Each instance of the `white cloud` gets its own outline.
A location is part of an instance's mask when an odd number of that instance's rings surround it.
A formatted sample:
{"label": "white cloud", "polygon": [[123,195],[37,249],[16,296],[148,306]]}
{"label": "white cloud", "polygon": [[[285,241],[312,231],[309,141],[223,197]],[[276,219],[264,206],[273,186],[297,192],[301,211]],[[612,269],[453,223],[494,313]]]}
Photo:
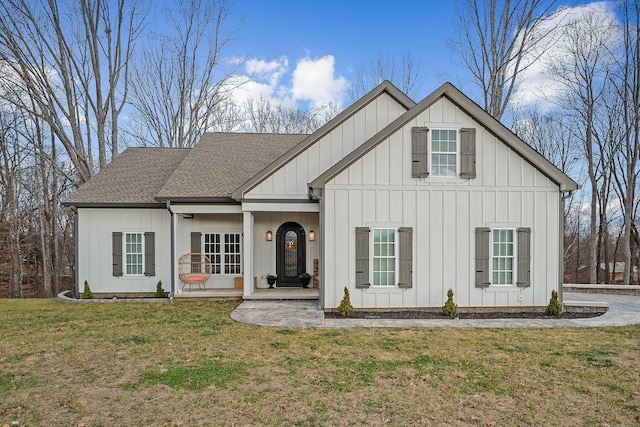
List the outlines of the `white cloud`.
{"label": "white cloud", "polygon": [[305,57],[298,62],[293,74],[292,94],[294,99],[310,101],[314,107],[317,107],[330,102],[337,102],[339,103],[347,87],[347,82],[345,78],[341,76],[335,76],[335,58],[329,55],[313,60]]}
{"label": "white cloud", "polygon": [[257,82],[247,76],[239,75],[231,78],[227,83],[227,87],[231,88],[232,96],[237,105],[244,105],[248,99],[261,99],[259,98],[271,99],[274,91],[273,87],[272,87],[267,84]]}
{"label": "white cloud", "polygon": [[283,56],[276,60],[269,61],[254,59],[250,59],[246,61],[245,68],[246,71],[252,79],[257,80],[268,81],[270,86],[274,86],[278,84],[280,80],[287,72],[289,63],[287,57]]}
{"label": "white cloud", "polygon": [[616,20],[614,5],[610,2],[594,2],[578,6],[561,8],[547,21],[541,31],[553,30],[550,35],[551,40],[549,44],[545,44],[546,51],[535,53],[540,56],[536,62],[523,72],[518,91],[514,94],[512,101],[514,106],[526,106],[537,104],[544,109],[553,108],[553,103],[560,95],[562,87],[545,73],[545,65],[554,58],[560,57],[563,49],[562,26],[571,21],[581,21],[581,16],[594,11],[603,15],[604,19]]}
{"label": "white cloud", "polygon": [[313,108],[332,102],[340,105],[347,87],[347,82],[344,77],[335,75],[335,58],[329,55],[315,59],[303,58],[298,61],[294,70],[290,72],[288,58],[284,56],[271,60],[253,58],[241,61],[244,65],[244,73],[234,76],[227,87],[232,88],[233,98],[238,105],[244,105],[248,99],[266,99],[276,104],[283,103],[287,105],[303,104],[302,107],[309,106]]}

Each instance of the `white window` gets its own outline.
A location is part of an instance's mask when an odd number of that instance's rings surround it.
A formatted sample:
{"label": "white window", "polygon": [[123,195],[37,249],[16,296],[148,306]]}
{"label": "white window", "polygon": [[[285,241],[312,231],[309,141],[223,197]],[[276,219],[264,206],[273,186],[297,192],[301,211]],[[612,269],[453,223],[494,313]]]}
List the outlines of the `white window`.
{"label": "white window", "polygon": [[206,233],[208,234],[204,234],[204,253],[209,259],[212,264],[212,274],[221,274],[221,264],[222,259],[221,255],[220,234]]}
{"label": "white window", "polygon": [[225,274],[241,274],[241,260],[240,237],[240,233],[235,233],[231,234],[225,234],[225,243],[224,247],[225,257],[225,261],[224,266]]}
{"label": "white window", "polygon": [[449,129],[433,129],[431,132],[431,171],[433,176],[444,177],[457,177],[458,154],[457,131]]}
{"label": "white window", "polygon": [[210,260],[212,264],[212,274],[241,274],[241,262],[240,233],[204,233],[204,253]]}
{"label": "white window", "polygon": [[144,266],[143,264],[144,260],[143,233],[125,233],[124,254],[125,252],[125,275],[142,275],[144,272]]}
{"label": "white window", "polygon": [[495,285],[514,285],[514,229],[493,229],[491,235],[492,241],[491,248],[491,270],[492,278],[491,283]]}
{"label": "white window", "polygon": [[372,273],[373,280],[372,284],[375,286],[396,286],[397,257],[396,242],[396,229],[372,229],[373,234],[372,245]]}

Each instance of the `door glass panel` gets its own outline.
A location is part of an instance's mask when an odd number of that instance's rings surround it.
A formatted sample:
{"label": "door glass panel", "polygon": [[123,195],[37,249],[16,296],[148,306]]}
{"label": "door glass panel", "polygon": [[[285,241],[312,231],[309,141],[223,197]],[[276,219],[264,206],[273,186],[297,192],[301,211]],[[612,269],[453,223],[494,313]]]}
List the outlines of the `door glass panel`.
{"label": "door glass panel", "polygon": [[292,230],[288,230],[285,235],[284,242],[285,247],[284,250],[284,271],[285,277],[290,278],[296,278],[298,275],[298,236],[296,232]]}

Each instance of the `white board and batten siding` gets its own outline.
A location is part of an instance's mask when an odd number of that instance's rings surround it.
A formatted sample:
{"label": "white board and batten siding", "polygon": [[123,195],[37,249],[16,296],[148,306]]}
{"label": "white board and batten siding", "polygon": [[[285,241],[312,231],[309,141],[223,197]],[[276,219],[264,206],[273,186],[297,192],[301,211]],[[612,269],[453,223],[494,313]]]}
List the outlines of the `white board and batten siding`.
{"label": "white board and batten siding", "polygon": [[285,164],[244,195],[244,199],[307,199],[308,195],[307,184],[321,174],[398,117],[406,112],[405,108],[387,94],[383,93],[310,146]]}
{"label": "white board and batten siding", "polygon": [[[162,281],[165,290],[169,290],[171,278],[170,241],[170,216],[166,209],[122,209],[84,208],[77,211],[78,230],[78,247],[83,249],[77,252],[77,277],[82,293],[84,280],[88,282],[93,293],[155,293],[158,281]],[[113,257],[112,232],[133,233],[142,233],[153,232],[155,237],[155,272],[154,276],[132,275],[113,276]]]}
{"label": "white board and batten siding", "polygon": [[[336,308],[342,298],[344,286],[349,286],[352,304],[357,308],[443,307],[449,287],[453,289],[455,301],[460,307],[546,306],[552,290],[558,287],[559,268],[560,198],[558,186],[447,99],[442,98],[325,184],[324,196],[325,224],[324,268],[326,288],[326,308]],[[355,228],[362,227],[413,227],[413,259],[412,288],[372,287],[368,289],[355,289]],[[493,285],[485,289],[475,287],[475,231],[477,227],[508,228],[531,227],[531,287]],[[426,178],[412,178],[411,128],[425,126],[431,128],[476,128],[476,179],[430,177]]]}

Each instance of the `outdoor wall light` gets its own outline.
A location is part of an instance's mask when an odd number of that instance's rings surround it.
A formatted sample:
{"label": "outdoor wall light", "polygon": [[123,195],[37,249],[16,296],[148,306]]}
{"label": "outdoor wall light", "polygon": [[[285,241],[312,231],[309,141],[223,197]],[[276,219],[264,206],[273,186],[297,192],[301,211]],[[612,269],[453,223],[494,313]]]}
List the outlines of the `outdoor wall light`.
{"label": "outdoor wall light", "polygon": [[268,241],[272,241],[273,235],[271,230],[268,230],[266,233],[266,240]]}
{"label": "outdoor wall light", "polygon": [[309,235],[309,240],[311,241],[315,241],[315,232],[312,230],[310,230]]}

